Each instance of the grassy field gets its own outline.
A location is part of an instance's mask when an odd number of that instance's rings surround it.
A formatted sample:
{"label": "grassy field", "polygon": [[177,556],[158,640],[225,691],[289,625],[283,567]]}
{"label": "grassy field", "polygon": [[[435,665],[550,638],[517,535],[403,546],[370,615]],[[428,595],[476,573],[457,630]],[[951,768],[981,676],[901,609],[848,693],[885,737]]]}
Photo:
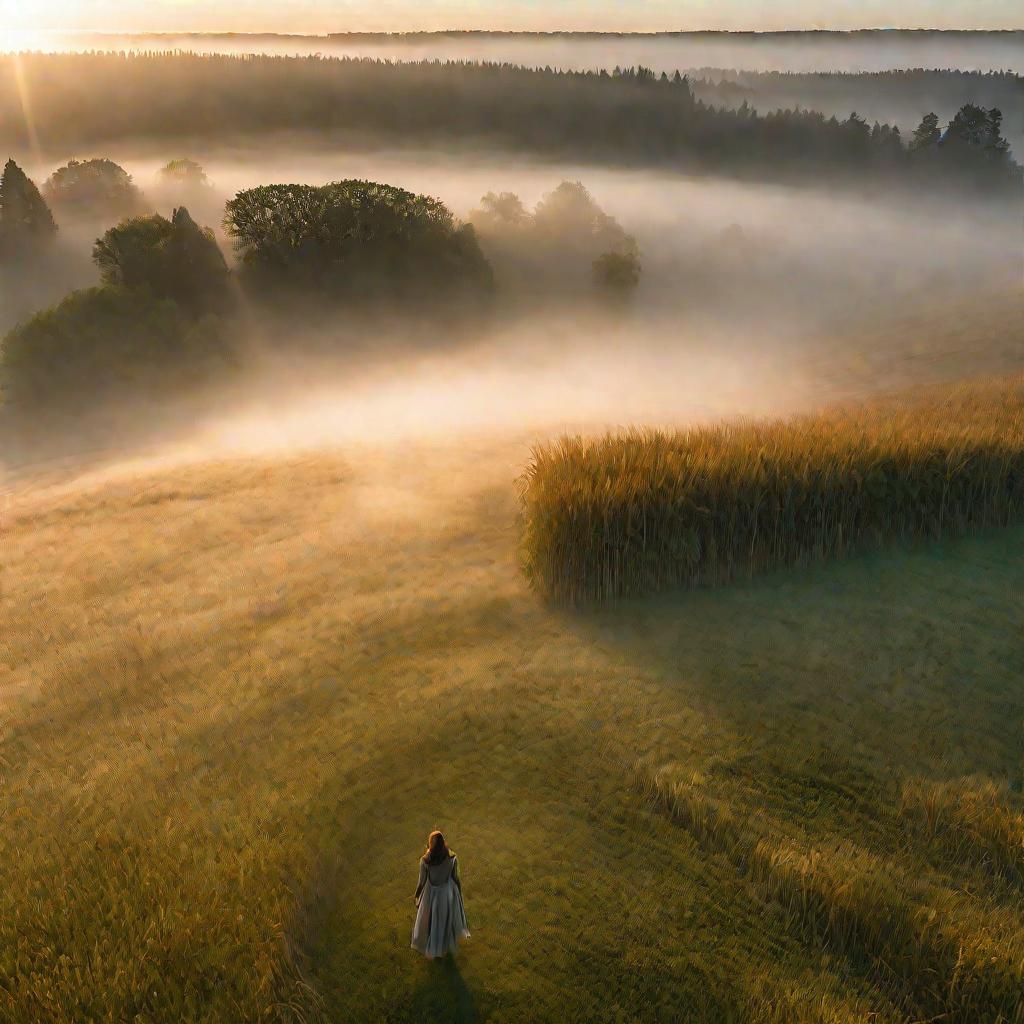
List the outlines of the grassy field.
{"label": "grassy field", "polygon": [[[516,478],[529,456],[527,440],[442,445],[136,468],[62,485],[20,484],[4,499],[0,607],[0,1020],[15,1022],[461,1021],[720,1022],[751,1024],[1022,1020],[1024,921],[1021,903],[1024,532],[1015,528],[591,612],[557,611],[534,599],[519,571]],[[431,827],[443,827],[461,860],[472,936],[455,965],[430,965],[409,950],[417,856]]]}

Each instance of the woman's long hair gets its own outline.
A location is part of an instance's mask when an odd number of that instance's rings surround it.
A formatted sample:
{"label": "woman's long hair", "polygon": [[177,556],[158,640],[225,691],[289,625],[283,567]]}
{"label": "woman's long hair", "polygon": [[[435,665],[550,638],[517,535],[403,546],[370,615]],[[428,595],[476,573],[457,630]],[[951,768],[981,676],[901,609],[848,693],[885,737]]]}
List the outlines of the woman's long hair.
{"label": "woman's long hair", "polygon": [[447,845],[443,835],[440,831],[435,830],[429,835],[427,848],[423,856],[423,861],[429,864],[437,864],[454,855]]}

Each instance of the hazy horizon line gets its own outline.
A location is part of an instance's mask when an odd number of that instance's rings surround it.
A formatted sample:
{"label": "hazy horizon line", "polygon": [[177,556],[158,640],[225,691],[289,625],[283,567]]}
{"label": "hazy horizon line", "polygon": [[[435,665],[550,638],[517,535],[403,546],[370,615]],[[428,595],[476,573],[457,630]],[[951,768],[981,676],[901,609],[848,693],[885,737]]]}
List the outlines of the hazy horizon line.
{"label": "hazy horizon line", "polygon": [[350,36],[366,36],[389,37],[445,35],[550,36],[628,37],[717,35],[740,36],[817,35],[852,35],[872,33],[922,33],[952,35],[1024,34],[1023,24],[1015,28],[944,28],[924,26],[866,26],[855,28],[790,27],[783,29],[682,29],[621,30],[601,29],[537,29],[447,28],[388,30],[357,29],[289,32],[272,30],[202,29],[171,29],[101,28],[43,29],[33,30],[36,34],[57,35],[83,34],[169,36],[193,35],[214,36],[268,36],[286,38],[334,38]]}

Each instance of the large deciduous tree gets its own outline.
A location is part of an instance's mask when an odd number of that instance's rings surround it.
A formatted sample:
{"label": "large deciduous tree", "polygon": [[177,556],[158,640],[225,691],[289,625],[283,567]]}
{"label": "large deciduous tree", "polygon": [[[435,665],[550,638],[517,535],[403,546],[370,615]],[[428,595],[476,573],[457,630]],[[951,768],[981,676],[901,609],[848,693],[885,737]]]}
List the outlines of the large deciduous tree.
{"label": "large deciduous tree", "polygon": [[199,227],[184,206],[174,210],[170,220],[158,215],[130,218],[108,230],[95,244],[93,256],[105,284],[133,288],[148,288],[156,297],[172,299],[194,312],[222,309],[227,301],[229,272],[223,256],[210,229]]}
{"label": "large deciduous tree", "polygon": [[458,225],[446,205],[435,199],[371,181],[345,180],[319,186],[287,184],[262,186],[240,192],[226,206],[225,227],[234,240],[244,279],[254,295],[273,296],[287,291],[313,293],[322,299],[355,303],[377,300],[441,301],[487,295],[492,287],[491,270],[480,249],[472,226]]}

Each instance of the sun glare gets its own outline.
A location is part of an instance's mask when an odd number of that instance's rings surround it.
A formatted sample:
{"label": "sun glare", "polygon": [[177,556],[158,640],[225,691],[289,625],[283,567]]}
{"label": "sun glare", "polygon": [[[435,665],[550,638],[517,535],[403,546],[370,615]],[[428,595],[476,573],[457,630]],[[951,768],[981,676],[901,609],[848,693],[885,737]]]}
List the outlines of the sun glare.
{"label": "sun glare", "polygon": [[0,51],[5,53],[47,50],[51,50],[55,48],[53,41],[48,42],[46,33],[37,30],[21,29],[8,29],[0,27]]}

